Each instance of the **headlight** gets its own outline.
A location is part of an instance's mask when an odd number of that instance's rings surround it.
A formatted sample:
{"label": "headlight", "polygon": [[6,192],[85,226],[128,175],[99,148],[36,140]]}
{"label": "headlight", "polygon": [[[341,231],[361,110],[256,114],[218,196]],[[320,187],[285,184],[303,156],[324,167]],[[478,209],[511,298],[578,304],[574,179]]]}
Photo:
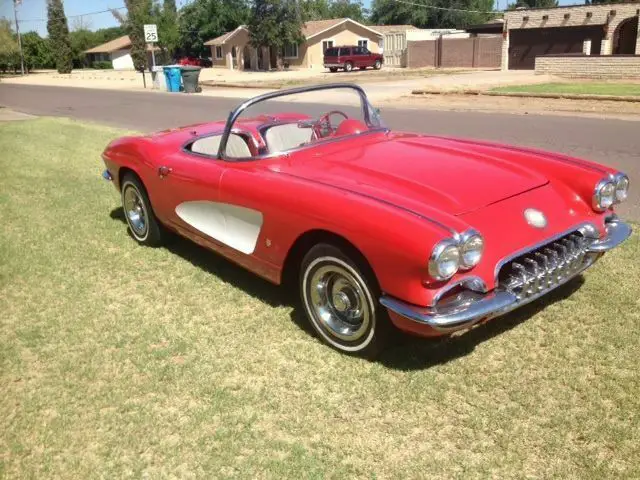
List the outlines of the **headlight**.
{"label": "headlight", "polygon": [[481,259],[484,247],[484,242],[482,236],[477,232],[473,230],[469,230],[462,235],[460,246],[460,266],[465,269],[469,269],[477,265]]}
{"label": "headlight", "polygon": [[610,179],[603,179],[596,185],[592,202],[593,208],[598,211],[604,211],[613,205],[616,200],[616,184]]}
{"label": "headlight", "polygon": [[452,277],[458,271],[460,263],[460,250],[457,242],[453,239],[447,239],[436,244],[431,255],[428,268],[430,276],[437,280],[446,280]]}
{"label": "headlight", "polygon": [[619,203],[626,200],[628,196],[629,184],[629,178],[625,174],[621,173],[617,173],[614,177],[615,185],[615,192],[616,202]]}

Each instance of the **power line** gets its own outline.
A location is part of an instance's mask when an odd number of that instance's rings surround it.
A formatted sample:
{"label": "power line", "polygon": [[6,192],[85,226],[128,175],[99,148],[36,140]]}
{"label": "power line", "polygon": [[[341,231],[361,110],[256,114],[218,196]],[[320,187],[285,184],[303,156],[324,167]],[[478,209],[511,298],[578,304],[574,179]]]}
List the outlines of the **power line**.
{"label": "power line", "polygon": [[409,5],[421,7],[435,10],[446,11],[451,11],[467,13],[477,13],[486,14],[501,13],[504,11],[497,10],[487,11],[464,9],[449,7],[441,7],[419,3],[416,3],[405,0],[393,0],[397,3],[401,3]]}
{"label": "power line", "polygon": [[[53,18],[61,18],[66,17],[67,19],[88,16],[106,13],[110,12],[114,10],[118,11],[119,10],[124,10],[128,7],[123,6],[121,7],[108,9],[100,11],[88,12],[81,14],[70,15],[58,16],[50,17]],[[44,22],[48,21],[48,18],[34,18],[30,19],[20,19],[19,22]]]}

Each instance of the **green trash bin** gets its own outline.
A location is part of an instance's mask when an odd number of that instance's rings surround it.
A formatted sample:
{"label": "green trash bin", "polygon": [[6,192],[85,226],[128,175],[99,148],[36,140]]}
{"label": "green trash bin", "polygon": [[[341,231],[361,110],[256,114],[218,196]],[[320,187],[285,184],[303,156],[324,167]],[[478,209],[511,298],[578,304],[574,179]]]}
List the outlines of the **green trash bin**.
{"label": "green trash bin", "polygon": [[184,89],[184,93],[197,93],[201,92],[201,88],[198,84],[199,76],[201,69],[201,67],[197,66],[193,66],[184,65],[180,66],[182,77]]}

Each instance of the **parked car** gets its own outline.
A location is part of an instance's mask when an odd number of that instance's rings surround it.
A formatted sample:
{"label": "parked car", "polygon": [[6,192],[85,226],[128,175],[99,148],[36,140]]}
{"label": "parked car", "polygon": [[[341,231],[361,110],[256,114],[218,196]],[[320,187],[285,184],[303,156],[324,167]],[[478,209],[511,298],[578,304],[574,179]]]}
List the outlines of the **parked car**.
{"label": "parked car", "polygon": [[327,48],[324,53],[324,67],[329,69],[331,72],[335,72],[339,69],[344,69],[344,71],[349,72],[356,68],[365,69],[368,67],[372,67],[377,70],[381,69],[383,62],[383,55],[372,53],[365,47],[357,46],[339,46]]}
{"label": "parked car", "polygon": [[212,67],[212,61],[206,58],[190,57],[181,57],[176,63],[180,65],[199,66],[205,68]]}
{"label": "parked car", "polygon": [[[615,214],[615,207],[628,197],[629,179],[625,174],[603,165],[554,153],[487,142],[390,131],[359,86],[335,83],[268,93],[241,103],[226,119],[147,135],[122,137],[108,144],[102,155],[107,170],[102,175],[118,189],[131,235],[142,245],[160,246],[169,230],[203,245],[273,283],[297,288],[308,321],[323,341],[342,352],[370,357],[379,352],[394,328],[426,337],[448,335],[514,310],[545,295],[580,274],[631,234],[631,228]],[[351,94],[359,106],[332,108],[325,105],[335,97],[346,105],[356,105],[345,95]],[[313,108],[307,100],[321,96],[326,102]],[[296,110],[294,100],[305,103],[304,113]]]}

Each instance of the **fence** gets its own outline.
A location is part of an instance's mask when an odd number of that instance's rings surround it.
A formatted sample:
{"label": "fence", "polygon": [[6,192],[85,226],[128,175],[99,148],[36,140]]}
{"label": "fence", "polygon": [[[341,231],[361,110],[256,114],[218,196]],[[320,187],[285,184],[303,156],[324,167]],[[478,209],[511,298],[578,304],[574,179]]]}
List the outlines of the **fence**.
{"label": "fence", "polygon": [[464,68],[500,68],[502,51],[502,35],[488,36],[464,38],[446,38],[440,37],[436,40],[407,41],[406,58],[406,66],[410,68],[433,67]]}

